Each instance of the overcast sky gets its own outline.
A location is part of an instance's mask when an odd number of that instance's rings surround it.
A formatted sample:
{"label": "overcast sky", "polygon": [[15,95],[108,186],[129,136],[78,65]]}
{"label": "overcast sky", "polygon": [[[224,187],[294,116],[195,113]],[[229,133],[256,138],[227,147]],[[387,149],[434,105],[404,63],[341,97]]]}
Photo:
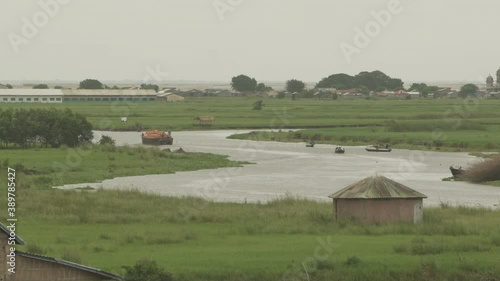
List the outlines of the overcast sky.
{"label": "overcast sky", "polygon": [[390,76],[400,78],[404,81],[482,81],[490,73],[494,75],[500,64],[500,1],[490,0],[467,1],[441,0],[251,0],[46,0],[30,1],[2,0],[0,4],[0,51],[0,81],[15,80],[82,80],[86,78],[96,78],[104,81],[130,79],[167,80],[227,81],[239,74],[246,74],[260,81],[283,81],[294,78],[306,81],[316,81],[335,73],[355,74],[361,71],[381,70]]}

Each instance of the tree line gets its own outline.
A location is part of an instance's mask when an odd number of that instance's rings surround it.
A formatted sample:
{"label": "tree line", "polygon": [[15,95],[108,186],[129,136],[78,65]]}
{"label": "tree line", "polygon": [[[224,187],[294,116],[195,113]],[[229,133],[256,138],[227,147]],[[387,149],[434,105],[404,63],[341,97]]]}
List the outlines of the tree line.
{"label": "tree line", "polygon": [[87,121],[86,117],[78,113],[74,113],[69,109],[62,110],[50,109],[14,109],[10,108],[5,110],[0,109],[0,142],[1,146],[7,146],[13,144],[24,148],[38,146],[55,148],[64,145],[71,147],[90,142],[93,138],[92,125]]}

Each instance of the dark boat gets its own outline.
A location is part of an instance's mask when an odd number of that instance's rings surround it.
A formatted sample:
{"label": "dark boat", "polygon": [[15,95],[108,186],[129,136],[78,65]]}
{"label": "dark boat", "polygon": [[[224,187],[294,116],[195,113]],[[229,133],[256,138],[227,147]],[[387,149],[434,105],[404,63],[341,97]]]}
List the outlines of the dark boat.
{"label": "dark boat", "polygon": [[461,167],[457,168],[453,166],[450,166],[450,170],[453,176],[454,177],[456,178],[461,176],[466,171]]}
{"label": "dark boat", "polygon": [[369,146],[365,148],[366,151],[373,152],[391,152],[392,150],[392,149],[389,145],[383,146],[373,145],[375,146]]}
{"label": "dark boat", "polygon": [[341,154],[345,153],[345,149],[342,147],[336,147],[335,149],[335,153],[337,153]]}
{"label": "dark boat", "polygon": [[315,141],[312,141],[307,144],[306,143],[306,147],[314,147],[315,143]]}

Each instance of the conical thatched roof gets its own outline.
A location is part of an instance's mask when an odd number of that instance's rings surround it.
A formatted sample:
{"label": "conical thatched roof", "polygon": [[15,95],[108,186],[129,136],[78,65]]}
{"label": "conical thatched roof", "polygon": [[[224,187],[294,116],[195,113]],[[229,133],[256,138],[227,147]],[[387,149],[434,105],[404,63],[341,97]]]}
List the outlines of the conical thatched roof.
{"label": "conical thatched roof", "polygon": [[371,199],[394,198],[427,198],[427,196],[412,189],[404,185],[394,181],[386,177],[378,175],[369,177],[350,185],[335,193],[329,196],[330,198],[339,199]]}

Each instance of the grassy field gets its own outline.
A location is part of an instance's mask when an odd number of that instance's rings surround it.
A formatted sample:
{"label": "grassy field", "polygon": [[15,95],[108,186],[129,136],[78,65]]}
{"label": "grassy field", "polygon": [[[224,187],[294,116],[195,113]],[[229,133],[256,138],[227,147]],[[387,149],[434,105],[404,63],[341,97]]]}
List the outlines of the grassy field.
{"label": "grassy field", "polygon": [[[423,224],[362,225],[351,221],[333,222],[331,205],[288,197],[265,204],[214,203],[198,198],[171,198],[131,191],[80,190],[66,191],[50,189],[55,185],[98,181],[119,176],[155,174],[223,167],[237,167],[246,163],[229,161],[227,157],[201,153],[178,153],[138,147],[91,146],[78,149],[0,149],[0,184],[6,183],[6,167],[17,169],[17,233],[29,244],[19,249],[81,263],[123,275],[122,265],[131,265],[141,258],[153,259],[180,280],[232,280],[236,281],[271,280],[468,280],[500,280],[500,210],[458,207],[425,208]],[[134,130],[136,122],[147,128],[169,128],[175,130],[240,128],[270,128],[274,133],[257,133],[235,137],[284,141],[307,141],[314,138],[321,142],[345,145],[353,144],[390,143],[395,147],[449,150],[498,150],[500,115],[497,111],[500,101],[481,101],[474,107],[463,100],[282,100],[266,99],[263,111],[251,110],[256,98],[195,98],[172,104],[140,104],[125,106],[106,104],[70,104],[53,105],[9,104],[8,107],[68,107],[77,112],[86,114],[97,129]],[[192,118],[199,115],[214,115],[217,123],[209,128],[193,125]],[[276,131],[286,128],[311,128],[290,133]],[[0,206],[7,206],[6,196],[0,196]],[[129,116],[129,123],[120,123],[120,116]],[[5,223],[6,217],[3,211],[0,216]],[[433,132],[442,134],[435,138]]]}
{"label": "grassy field", "polygon": [[[499,100],[430,99],[410,100],[393,100],[389,99],[367,100],[330,100],[302,99],[294,101],[290,99],[264,99],[264,110],[252,110],[252,104],[259,98],[251,97],[232,97],[222,98],[208,97],[206,98],[187,98],[184,102],[163,104],[155,103],[120,104],[100,103],[28,104],[0,104],[0,108],[13,107],[19,108],[44,107],[69,108],[77,112],[85,114],[92,123],[95,129],[106,130],[135,130],[138,124],[145,129],[153,128],[179,130],[260,128],[273,130],[293,128],[309,128],[314,130],[303,131],[300,136],[286,136],[278,139],[283,140],[303,141],[317,136],[320,142],[338,143],[342,145],[357,144],[371,144],[378,141],[387,142],[398,148],[441,149],[459,151],[486,151],[499,150],[500,124]],[[211,115],[216,117],[215,125],[201,126],[193,123],[193,118],[200,115]],[[119,122],[121,116],[128,116],[128,123]]]}
{"label": "grassy field", "polygon": [[[9,167],[14,168],[21,177],[22,188],[28,189],[32,188],[43,189],[66,184],[98,182],[107,179],[124,176],[135,176],[153,174],[165,174],[183,171],[189,171],[227,167],[238,167],[246,162],[228,161],[227,156],[202,153],[168,152],[156,148],[136,147],[122,147],[93,145],[76,149],[68,148],[53,149],[49,148],[19,149],[0,149],[0,169],[5,170]],[[0,173],[0,182],[6,182],[5,173]]]}
{"label": "grassy field", "polygon": [[500,280],[500,236],[498,232],[500,221],[500,210],[441,207],[425,209],[423,224],[362,225],[351,221],[333,222],[330,204],[287,197],[265,204],[214,203],[197,198],[171,198],[131,191],[110,191],[82,192],[51,190],[20,191],[18,234],[29,243],[24,250],[70,260],[121,274],[123,265],[131,265],[141,258],[153,259],[180,280],[308,280],[305,274],[306,268],[311,280]]}

